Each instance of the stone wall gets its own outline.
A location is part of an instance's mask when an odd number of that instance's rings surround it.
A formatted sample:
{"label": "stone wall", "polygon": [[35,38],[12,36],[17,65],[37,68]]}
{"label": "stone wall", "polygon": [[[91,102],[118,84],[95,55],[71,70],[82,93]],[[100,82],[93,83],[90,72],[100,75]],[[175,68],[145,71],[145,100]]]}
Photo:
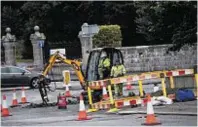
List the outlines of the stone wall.
{"label": "stone wall", "polygon": [[[128,72],[144,72],[149,71],[166,70],[188,68],[193,68],[193,66],[197,64],[197,46],[196,44],[192,46],[185,46],[179,51],[174,51],[176,52],[171,51],[167,52],[168,50],[172,45],[168,44],[170,45],[161,45],[145,46],[125,47],[119,47],[116,49],[120,49],[123,55],[124,59],[125,67],[126,67]],[[97,50],[99,49],[95,49],[93,50]]]}
{"label": "stone wall", "polygon": [[[178,69],[193,68],[193,66],[197,64],[197,45],[191,46],[185,46],[178,52],[176,51],[167,53],[168,48],[172,45],[157,45],[153,46],[146,46],[126,47],[120,47],[116,49],[120,49],[123,55],[126,69],[128,73],[133,73],[150,71],[165,70]],[[57,77],[54,79],[61,79],[62,81],[62,72],[63,70],[67,70],[74,71],[71,67],[69,69],[68,65],[64,65],[66,66],[61,66],[64,68],[57,67],[53,67],[54,76]],[[77,78],[74,73],[72,73],[75,79],[77,79]],[[101,50],[99,49],[92,49],[95,50]]]}
{"label": "stone wall", "polygon": [[162,70],[166,70],[184,68],[193,68],[193,66],[197,64],[197,45],[189,46],[185,46],[179,51],[172,52],[174,51],[167,52],[169,47],[172,45],[156,45],[154,46],[147,46],[127,47],[123,47],[119,48],[123,54],[125,63],[125,65],[128,71],[137,72],[151,71]]}

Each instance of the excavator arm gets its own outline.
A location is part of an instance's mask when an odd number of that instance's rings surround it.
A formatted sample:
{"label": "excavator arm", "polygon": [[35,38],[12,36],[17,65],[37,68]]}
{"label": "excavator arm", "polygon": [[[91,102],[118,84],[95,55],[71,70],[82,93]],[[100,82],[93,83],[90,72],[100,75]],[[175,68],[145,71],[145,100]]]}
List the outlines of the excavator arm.
{"label": "excavator arm", "polygon": [[73,60],[67,59],[58,52],[55,53],[55,54],[50,57],[49,62],[45,67],[42,73],[43,77],[44,75],[45,77],[52,68],[55,63],[56,60],[60,60],[62,62],[66,64],[72,65],[78,78],[80,82],[82,87],[84,88],[85,87],[84,83],[85,83],[83,75],[80,67],[81,63],[77,60]]}
{"label": "excavator arm", "polygon": [[50,89],[49,88],[49,82],[47,82],[46,77],[49,72],[52,68],[56,61],[57,60],[58,60],[66,64],[67,64],[71,65],[74,69],[77,76],[83,89],[86,89],[85,80],[81,70],[80,65],[81,63],[77,60],[73,60],[67,59],[57,51],[57,52],[50,57],[49,61],[45,67],[44,68],[44,69],[42,73],[39,77],[39,89],[41,96],[42,99],[44,104],[47,104],[48,100],[49,102],[47,95],[47,90],[46,88]]}

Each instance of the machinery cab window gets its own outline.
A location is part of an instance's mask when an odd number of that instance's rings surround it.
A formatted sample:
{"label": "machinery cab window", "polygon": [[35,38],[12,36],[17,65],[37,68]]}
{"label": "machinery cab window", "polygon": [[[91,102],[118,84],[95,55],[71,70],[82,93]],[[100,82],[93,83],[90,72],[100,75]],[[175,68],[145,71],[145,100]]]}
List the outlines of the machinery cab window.
{"label": "machinery cab window", "polygon": [[[105,48],[101,50],[93,50],[90,55],[88,60],[86,73],[86,77],[85,77],[87,81],[93,81],[100,80],[99,69],[100,63],[104,58],[105,57],[109,59],[110,63],[110,71],[113,65],[114,65],[116,61],[119,61],[121,65],[122,64],[124,63],[123,58],[121,51],[118,50],[113,48]],[[110,72],[109,70],[109,74],[110,76]]]}

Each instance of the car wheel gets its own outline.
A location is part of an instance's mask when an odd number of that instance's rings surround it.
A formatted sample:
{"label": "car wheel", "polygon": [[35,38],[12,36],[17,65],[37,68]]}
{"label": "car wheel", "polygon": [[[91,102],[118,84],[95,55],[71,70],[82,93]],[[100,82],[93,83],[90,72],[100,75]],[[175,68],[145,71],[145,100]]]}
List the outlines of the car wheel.
{"label": "car wheel", "polygon": [[38,88],[38,78],[33,78],[31,81],[31,87],[34,88]]}

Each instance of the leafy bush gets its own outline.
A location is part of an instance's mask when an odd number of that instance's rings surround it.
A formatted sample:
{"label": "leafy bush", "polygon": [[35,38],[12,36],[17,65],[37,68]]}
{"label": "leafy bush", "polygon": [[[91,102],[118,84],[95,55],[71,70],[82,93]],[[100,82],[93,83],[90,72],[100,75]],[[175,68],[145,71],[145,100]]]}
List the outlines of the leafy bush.
{"label": "leafy bush", "polygon": [[116,47],[121,46],[122,37],[120,27],[119,25],[102,25],[98,28],[100,28],[99,33],[95,35],[94,34],[93,40],[93,44],[94,48],[99,47]]}

